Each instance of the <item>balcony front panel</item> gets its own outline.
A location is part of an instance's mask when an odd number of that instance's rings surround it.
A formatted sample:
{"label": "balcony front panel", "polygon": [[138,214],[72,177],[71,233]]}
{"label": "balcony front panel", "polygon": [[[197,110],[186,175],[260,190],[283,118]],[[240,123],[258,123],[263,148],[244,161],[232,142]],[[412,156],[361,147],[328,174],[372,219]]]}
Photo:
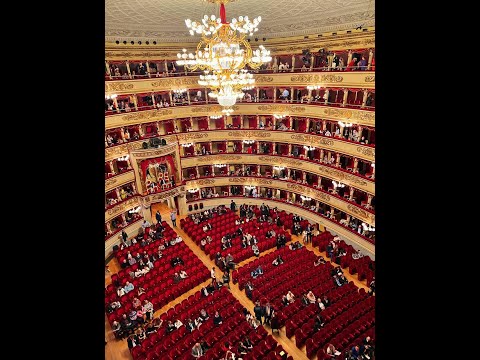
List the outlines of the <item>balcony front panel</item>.
{"label": "balcony front panel", "polygon": [[127,183],[132,182],[135,180],[133,171],[129,171],[122,173],[105,180],[105,192],[107,192],[120,186]]}
{"label": "balcony front panel", "polygon": [[[373,162],[375,161],[375,148],[357,143],[343,141],[339,139],[310,134],[287,131],[253,130],[231,130],[224,130],[197,131],[182,133],[175,135],[159,136],[169,144],[177,140],[179,144],[215,141],[252,140],[274,142],[318,147],[330,151],[334,151]],[[112,160],[121,156],[126,155],[133,150],[137,150],[142,148],[142,143],[149,140],[140,140],[114,146],[105,149],[105,161]]]}
{"label": "balcony front panel", "polygon": [[[375,112],[363,110],[316,105],[304,104],[291,104],[278,102],[280,103],[238,103],[232,107],[235,110],[234,115],[261,115],[286,114],[293,116],[309,117],[346,122],[373,127],[375,126]],[[178,118],[199,117],[221,113],[222,107],[216,103],[209,105],[196,105],[174,106],[157,110],[149,110],[118,114],[105,117],[105,130],[131,125]]]}
{"label": "balcony front panel", "polygon": [[[324,87],[333,87],[352,88],[375,89],[375,72],[369,71],[348,71],[346,72],[312,72],[296,73],[292,72],[278,73],[254,74],[255,82],[256,87],[274,86],[281,87],[305,87],[308,85],[320,85]],[[198,88],[199,76],[186,76],[182,77],[152,78],[133,80],[116,80],[105,82],[105,92],[109,93],[122,94],[130,94],[163,91],[169,91],[176,88]]]}
{"label": "balcony front panel", "polygon": [[135,195],[135,196],[128,199],[109,209],[105,211],[105,222],[107,222],[111,220],[117,216],[118,215],[126,212],[140,205],[142,205],[141,200],[141,196]]}
{"label": "balcony front panel", "polygon": [[197,166],[211,164],[244,164],[263,165],[282,166],[288,168],[305,171],[314,174],[327,177],[330,179],[341,182],[347,185],[364,191],[371,194],[375,194],[375,182],[361,177],[349,172],[319,163],[300,159],[300,158],[277,156],[262,155],[228,154],[218,154],[214,155],[206,155],[193,157],[181,158],[182,169]]}
{"label": "balcony front panel", "polygon": [[263,198],[247,198],[226,197],[222,198],[216,198],[204,199],[189,203],[193,205],[203,203],[205,207],[213,207],[223,205],[229,206],[230,199],[234,199],[238,206],[242,204],[261,206],[262,202],[272,208],[276,207],[281,210],[284,210],[290,213],[296,214],[313,222],[321,224],[327,228],[327,229],[336,233],[340,236],[347,239],[358,246],[374,259],[375,257],[375,245],[355,233],[336,223],[303,208],[285,202],[270,200]]}
{"label": "balcony front panel", "polygon": [[334,138],[308,134],[285,131],[253,130],[218,130],[214,131],[200,131],[183,133],[176,135],[180,144],[200,142],[207,142],[253,140],[275,142],[308,146],[313,146],[337,152],[373,162],[375,161],[375,148],[355,143],[351,143]]}
{"label": "balcony front panel", "polygon": [[306,196],[331,206],[355,217],[373,226],[375,225],[375,214],[357,205],[339,198],[328,193],[296,182],[257,177],[213,177],[211,178],[186,181],[186,190],[198,188],[209,187],[231,186],[233,185],[248,186],[269,187],[281,190],[292,192]]}

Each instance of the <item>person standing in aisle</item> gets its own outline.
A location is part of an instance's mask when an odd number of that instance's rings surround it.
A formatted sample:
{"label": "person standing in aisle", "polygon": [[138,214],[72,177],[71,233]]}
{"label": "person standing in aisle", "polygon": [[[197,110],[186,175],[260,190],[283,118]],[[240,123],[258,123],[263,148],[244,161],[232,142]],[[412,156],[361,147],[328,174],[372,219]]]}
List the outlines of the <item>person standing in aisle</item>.
{"label": "person standing in aisle", "polygon": [[172,222],[174,227],[176,227],[176,211],[172,211],[170,215],[171,219]]}

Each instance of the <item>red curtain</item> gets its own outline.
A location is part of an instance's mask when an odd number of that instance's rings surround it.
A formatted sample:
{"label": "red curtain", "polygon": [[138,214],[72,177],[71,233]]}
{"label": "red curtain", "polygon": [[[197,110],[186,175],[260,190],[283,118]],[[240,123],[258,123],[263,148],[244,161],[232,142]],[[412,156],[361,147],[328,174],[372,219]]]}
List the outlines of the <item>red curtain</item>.
{"label": "red curtain", "polygon": [[198,119],[198,127],[200,131],[209,129],[208,128],[208,118],[203,118],[203,117]]}
{"label": "red curtain", "polygon": [[163,122],[165,133],[173,132],[174,131],[174,127],[173,122],[169,121],[165,121]]}
{"label": "red curtain", "polygon": [[233,128],[234,127],[241,127],[242,123],[241,125],[241,117],[239,116],[234,116],[232,119]]}
{"label": "red curtain", "polygon": [[217,119],[215,119],[215,125],[216,129],[224,129],[225,127],[224,117],[222,116],[221,118]]}
{"label": "red curtain", "polygon": [[249,124],[249,128],[256,128],[257,126],[257,120],[256,116],[249,116],[248,119]]}

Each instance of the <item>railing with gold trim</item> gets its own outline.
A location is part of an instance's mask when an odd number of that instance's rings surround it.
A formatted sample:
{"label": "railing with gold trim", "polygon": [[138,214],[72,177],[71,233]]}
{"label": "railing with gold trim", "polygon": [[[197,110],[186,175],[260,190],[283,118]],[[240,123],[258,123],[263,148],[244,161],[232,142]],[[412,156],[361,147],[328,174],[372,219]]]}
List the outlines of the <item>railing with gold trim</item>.
{"label": "railing with gold trim", "polygon": [[219,177],[215,176],[210,178],[186,181],[185,190],[205,187],[230,186],[234,185],[247,186],[270,187],[275,189],[287,191],[310,197],[314,200],[320,201],[357,218],[373,226],[375,225],[375,213],[362,207],[355,203],[334,195],[323,190],[317,189],[307,185],[292,181],[283,180],[260,177],[227,177],[229,176]]}
{"label": "railing with gold trim", "polygon": [[[375,126],[375,112],[371,111],[320,105],[287,103],[237,103],[232,107],[235,115],[258,115],[287,114],[291,116],[297,116],[315,118],[338,121],[342,121],[365,126]],[[128,125],[137,124],[181,118],[209,116],[213,113],[221,113],[222,107],[217,104],[211,104],[207,105],[188,105],[172,106],[155,110],[149,110],[117,114],[105,117],[105,129],[109,129],[127,126]]]}
{"label": "railing with gold trim", "polygon": [[105,192],[107,192],[127,183],[135,181],[134,175],[133,170],[126,171],[111,177],[105,180]]}
{"label": "railing with gold trim", "polygon": [[[161,138],[165,139],[167,143],[178,140],[179,145],[187,143],[218,141],[231,141],[252,140],[284,143],[308,146],[316,146],[331,151],[335,151],[347,155],[374,162],[375,160],[375,147],[331,137],[291,131],[249,130],[238,129],[238,130],[228,129],[230,130],[217,130],[195,131],[183,133],[179,133],[175,135],[159,136]],[[137,150],[142,148],[142,143],[148,140],[140,140],[105,148],[105,160],[108,161],[127,154],[133,150]]]}
{"label": "railing with gold trim", "polygon": [[134,195],[134,196],[121,202],[105,211],[105,222],[107,222],[111,220],[120,214],[124,213],[140,205],[141,205],[141,196],[139,195]]}
{"label": "railing with gold trim", "polygon": [[[295,72],[254,74],[255,82],[256,87],[274,86],[281,87],[305,87],[309,85],[320,85],[323,87],[331,87],[375,89],[375,71],[347,71],[345,72]],[[196,89],[200,88],[198,75],[178,77],[152,78],[129,80],[114,80],[105,82],[105,93],[126,94],[131,94],[162,91],[169,91],[176,88]]]}
{"label": "railing with gold trim", "polygon": [[237,197],[231,196],[229,197],[224,197],[205,199],[199,200],[189,204],[193,205],[203,203],[205,207],[212,207],[222,205],[229,206],[230,200],[234,200],[237,204],[237,206],[242,204],[253,205],[261,205],[263,202],[271,208],[276,207],[281,210],[296,214],[311,221],[324,225],[328,231],[330,230],[351,241],[360,247],[364,251],[374,258],[375,254],[375,247],[374,240],[364,237],[350,229],[317,213],[295,205],[280,200],[276,200],[261,198],[257,198]]}
{"label": "railing with gold trim", "polygon": [[371,194],[375,194],[375,182],[345,170],[331,166],[326,165],[319,162],[298,158],[279,155],[245,154],[223,153],[221,154],[196,156],[190,157],[185,157],[181,159],[182,169],[203,165],[218,164],[244,164],[263,165],[282,166],[308,172],[320,176],[326,177],[333,180],[338,181]]}

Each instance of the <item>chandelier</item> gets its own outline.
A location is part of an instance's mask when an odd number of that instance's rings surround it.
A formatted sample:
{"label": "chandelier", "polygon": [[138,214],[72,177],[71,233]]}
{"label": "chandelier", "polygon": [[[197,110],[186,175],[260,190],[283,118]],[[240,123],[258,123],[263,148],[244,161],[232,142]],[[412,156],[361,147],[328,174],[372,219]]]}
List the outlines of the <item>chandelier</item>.
{"label": "chandelier", "polygon": [[273,166],[274,171],[275,170],[280,170],[278,171],[283,170],[286,168],[282,166]]}
{"label": "chandelier", "polygon": [[217,168],[222,168],[228,166],[225,164],[214,164],[214,167]]}
{"label": "chandelier", "polygon": [[301,195],[300,198],[304,201],[309,201],[312,199],[310,197]]}
{"label": "chandelier", "polygon": [[335,188],[344,188],[345,186],[346,185],[340,182],[337,182],[333,180],[332,182]]}
{"label": "chandelier", "polygon": [[317,85],[308,85],[307,88],[309,90],[317,90],[321,88],[323,86]]}
{"label": "chandelier", "polygon": [[105,99],[107,100],[112,99],[112,100],[118,97],[117,96],[116,94],[112,94],[110,95],[105,95]]}
{"label": "chandelier", "polygon": [[212,119],[219,119],[223,117],[223,115],[210,115],[209,118]]}
{"label": "chandelier", "polygon": [[174,93],[179,94],[186,93],[187,91],[187,89],[183,88],[181,89],[174,89],[173,91]]}
{"label": "chandelier", "polygon": [[193,143],[185,143],[181,145],[183,146],[181,147],[185,147],[185,148],[193,146]]}
{"label": "chandelier", "polygon": [[305,146],[303,146],[305,150],[310,151],[315,150],[315,147],[311,146],[303,145]]}
{"label": "chandelier", "polygon": [[283,119],[288,115],[277,114],[272,115],[275,117],[273,118],[279,119]]}
{"label": "chandelier", "polygon": [[194,188],[186,190],[190,193],[195,193],[199,191],[199,188]]}
{"label": "chandelier", "polygon": [[342,127],[352,127],[353,124],[351,123],[345,123],[341,121],[338,121],[338,124]]}
{"label": "chandelier", "polygon": [[212,98],[216,98],[219,104],[230,110],[227,115],[234,110],[230,107],[235,104],[236,100],[244,96],[242,89],[252,88],[254,83],[253,75],[243,68],[247,66],[253,69],[258,69],[263,63],[271,61],[270,52],[261,45],[254,52],[246,38],[247,34],[252,35],[256,32],[261,21],[260,16],[251,20],[247,17],[239,16],[238,20],[234,17],[229,24],[226,19],[225,4],[234,0],[204,0],[213,3],[220,3],[220,17],[205,15],[200,23],[189,19],[185,20],[186,25],[191,35],[200,34],[202,38],[197,47],[195,54],[189,53],[184,49],[177,56],[177,65],[184,65],[189,71],[202,70],[206,74],[200,76],[199,84],[212,90],[209,94]]}

